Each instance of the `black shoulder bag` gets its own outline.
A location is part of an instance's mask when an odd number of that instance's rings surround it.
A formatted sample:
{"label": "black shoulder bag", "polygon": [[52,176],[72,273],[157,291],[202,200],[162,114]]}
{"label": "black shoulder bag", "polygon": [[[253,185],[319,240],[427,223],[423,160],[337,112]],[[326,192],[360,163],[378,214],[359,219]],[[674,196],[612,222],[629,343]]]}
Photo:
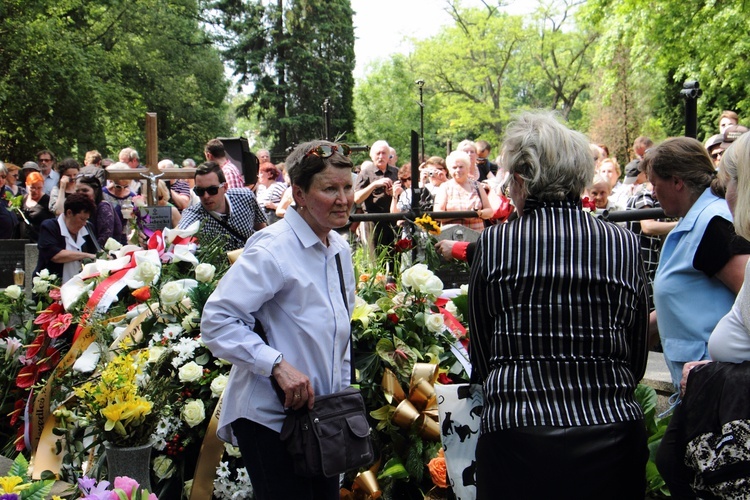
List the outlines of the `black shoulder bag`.
{"label": "black shoulder bag", "polygon": [[[333,477],[351,470],[370,465],[374,460],[374,453],[370,435],[370,430],[363,398],[359,390],[352,386],[342,391],[315,398],[314,407],[309,410],[305,407],[291,413],[286,417],[280,435],[294,461],[294,470],[296,474],[307,477],[320,476]],[[348,311],[345,288],[340,257],[336,255],[337,265],[343,299]],[[352,338],[350,330],[349,343],[351,355],[351,381],[355,382],[355,375]]]}

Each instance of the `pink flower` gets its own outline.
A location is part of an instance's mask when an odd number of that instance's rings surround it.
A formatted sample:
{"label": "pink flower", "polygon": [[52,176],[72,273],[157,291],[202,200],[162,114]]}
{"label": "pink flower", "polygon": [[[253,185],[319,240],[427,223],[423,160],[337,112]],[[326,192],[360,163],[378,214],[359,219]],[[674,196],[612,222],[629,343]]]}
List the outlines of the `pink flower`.
{"label": "pink flower", "polygon": [[117,476],[114,481],[114,488],[123,490],[129,499],[132,497],[133,493],[137,491],[140,486],[138,482],[131,478],[126,476]]}
{"label": "pink flower", "polygon": [[50,288],[49,292],[49,296],[52,300],[57,301],[61,300],[61,293],[59,288]]}
{"label": "pink flower", "polygon": [[59,337],[64,334],[66,330],[71,326],[73,316],[70,312],[65,314],[60,314],[48,325],[47,333],[50,338],[55,338]]}

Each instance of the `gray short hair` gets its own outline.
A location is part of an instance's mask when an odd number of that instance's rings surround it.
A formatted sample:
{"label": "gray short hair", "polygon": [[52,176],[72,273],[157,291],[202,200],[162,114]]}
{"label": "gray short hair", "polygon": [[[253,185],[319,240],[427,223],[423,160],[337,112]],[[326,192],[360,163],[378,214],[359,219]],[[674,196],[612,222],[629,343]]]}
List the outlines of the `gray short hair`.
{"label": "gray short hair", "polygon": [[538,111],[539,112],[526,112],[517,117],[508,127],[503,147],[503,162],[511,175],[518,173],[523,180],[526,193],[540,200],[562,200],[569,197],[579,198],[594,175],[594,163],[589,147],[589,140],[581,133],[571,130],[558,121],[554,113]]}

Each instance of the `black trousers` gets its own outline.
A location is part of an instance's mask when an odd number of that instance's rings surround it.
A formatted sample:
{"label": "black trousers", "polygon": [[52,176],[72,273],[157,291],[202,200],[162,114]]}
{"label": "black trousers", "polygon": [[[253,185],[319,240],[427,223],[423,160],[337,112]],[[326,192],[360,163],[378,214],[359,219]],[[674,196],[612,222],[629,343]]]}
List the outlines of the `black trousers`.
{"label": "black trousers", "polygon": [[339,476],[331,478],[321,477],[306,478],[294,474],[293,462],[284,445],[280,440],[279,433],[259,424],[246,419],[238,419],[231,424],[253,487],[256,500],[283,500],[287,499],[304,500],[336,500],[340,498]]}
{"label": "black trousers", "polygon": [[648,457],[646,430],[642,420],[630,422],[590,426],[568,427],[535,426],[499,431],[480,436],[476,450],[477,500],[492,500],[503,497],[518,500],[603,500],[643,500],[645,495],[645,468]]}

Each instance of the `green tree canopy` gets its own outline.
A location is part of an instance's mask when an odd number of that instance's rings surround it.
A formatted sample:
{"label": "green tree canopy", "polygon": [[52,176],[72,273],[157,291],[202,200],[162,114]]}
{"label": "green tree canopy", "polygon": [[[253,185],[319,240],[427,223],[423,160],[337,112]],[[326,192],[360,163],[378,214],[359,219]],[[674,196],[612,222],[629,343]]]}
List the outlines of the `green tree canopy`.
{"label": "green tree canopy", "polygon": [[248,85],[251,90],[247,106],[238,108],[238,113],[257,112],[262,124],[262,135],[272,139],[274,152],[282,152],[293,144],[324,136],[323,103],[327,97],[332,105],[332,130],[328,130],[332,138],[346,133],[348,138],[354,136],[353,88],[354,44],[353,14],[349,0],[333,0],[325,3],[307,0],[270,3],[257,0],[218,0],[214,5],[218,23],[223,27],[226,33],[224,53],[241,85]]}
{"label": "green tree canopy", "polygon": [[181,157],[198,154],[208,138],[228,133],[225,98],[227,85],[220,56],[201,27],[197,0],[95,0],[84,3],[68,0],[58,2],[9,0],[3,3],[3,14],[0,18],[0,66],[7,69],[0,77],[0,156],[19,162],[30,159],[38,148],[50,148],[60,156],[82,156],[87,149],[98,149],[104,154],[116,154],[121,147],[130,146],[143,150],[145,112],[158,112],[160,156]]}

